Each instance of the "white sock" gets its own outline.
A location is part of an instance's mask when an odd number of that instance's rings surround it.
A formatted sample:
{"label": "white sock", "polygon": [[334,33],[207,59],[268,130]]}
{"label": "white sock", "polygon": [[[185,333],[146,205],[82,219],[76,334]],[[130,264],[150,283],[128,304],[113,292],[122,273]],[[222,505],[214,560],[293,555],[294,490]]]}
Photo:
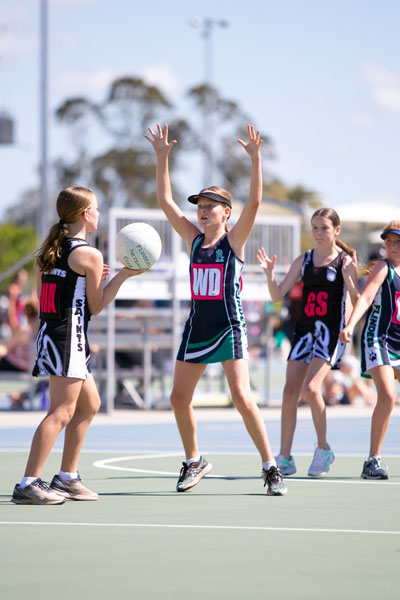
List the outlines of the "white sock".
{"label": "white sock", "polygon": [[277,467],[276,460],[273,458],[272,460],[268,461],[262,463],[262,466],[265,471],[267,471],[273,466]]}
{"label": "white sock", "polygon": [[200,460],[200,456],[199,456],[197,457],[196,457],[185,460],[186,465],[189,466],[193,463],[198,462]]}
{"label": "white sock", "polygon": [[19,485],[20,488],[23,489],[29,485],[34,481],[38,479],[38,477],[23,477]]}
{"label": "white sock", "polygon": [[380,460],[380,456],[375,454],[373,454],[369,456],[368,460],[375,459],[379,460],[378,461]]}
{"label": "white sock", "polygon": [[64,472],[60,470],[58,474],[59,478],[66,482],[71,481],[78,478],[78,473],[76,472]]}

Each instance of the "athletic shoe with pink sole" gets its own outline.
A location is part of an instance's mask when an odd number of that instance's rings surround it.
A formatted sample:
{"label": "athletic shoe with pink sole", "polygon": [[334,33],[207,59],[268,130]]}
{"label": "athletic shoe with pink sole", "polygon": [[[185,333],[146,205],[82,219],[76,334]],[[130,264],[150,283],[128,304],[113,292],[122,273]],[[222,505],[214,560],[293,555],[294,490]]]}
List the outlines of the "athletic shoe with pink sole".
{"label": "athletic shoe with pink sole", "polygon": [[191,463],[189,467],[184,461],[177,484],[176,489],[179,492],[184,492],[190,489],[196,485],[200,480],[204,476],[212,470],[212,464],[207,462],[202,456],[198,462]]}

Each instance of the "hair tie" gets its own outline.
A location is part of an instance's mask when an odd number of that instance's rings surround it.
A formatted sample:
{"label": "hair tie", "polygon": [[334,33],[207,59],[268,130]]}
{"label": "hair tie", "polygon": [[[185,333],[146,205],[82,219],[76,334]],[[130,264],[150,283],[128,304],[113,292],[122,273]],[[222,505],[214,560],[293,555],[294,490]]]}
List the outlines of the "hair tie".
{"label": "hair tie", "polygon": [[65,225],[64,220],[60,219],[57,225],[60,230],[64,230],[65,229]]}

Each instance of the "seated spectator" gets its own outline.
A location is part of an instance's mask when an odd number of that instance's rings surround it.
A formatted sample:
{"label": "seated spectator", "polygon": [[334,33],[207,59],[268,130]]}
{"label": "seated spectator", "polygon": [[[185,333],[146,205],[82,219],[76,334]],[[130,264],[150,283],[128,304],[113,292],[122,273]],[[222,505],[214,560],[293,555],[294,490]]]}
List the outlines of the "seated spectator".
{"label": "seated spectator", "polygon": [[354,404],[357,398],[361,397],[368,406],[375,406],[377,398],[376,392],[368,383],[369,380],[363,380],[360,374],[360,362],[353,354],[345,354],[342,359],[340,369],[330,371],[324,382],[324,397],[326,405],[345,404]]}
{"label": "seated spectator", "polygon": [[[39,323],[38,316],[38,303],[30,299],[26,304],[24,308],[24,312],[26,319],[26,324],[18,326],[14,331],[10,340],[2,349],[3,356],[0,359],[0,371],[17,372],[30,372],[33,362],[33,346],[36,336]],[[23,393],[17,392],[10,396],[12,408],[22,408],[22,403],[21,399]]]}

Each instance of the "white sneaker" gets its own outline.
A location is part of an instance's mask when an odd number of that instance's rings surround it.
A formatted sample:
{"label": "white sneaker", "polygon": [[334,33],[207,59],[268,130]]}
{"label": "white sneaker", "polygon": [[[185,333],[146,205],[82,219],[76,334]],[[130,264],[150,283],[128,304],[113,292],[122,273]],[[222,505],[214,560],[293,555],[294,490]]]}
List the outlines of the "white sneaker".
{"label": "white sneaker", "polygon": [[311,476],[316,477],[324,475],[329,471],[330,466],[333,462],[335,460],[335,456],[333,452],[330,448],[327,450],[320,448],[316,446],[313,459],[307,475]]}
{"label": "white sneaker", "polygon": [[290,456],[289,460],[285,458],[282,454],[278,454],[275,458],[278,467],[282,476],[286,477],[295,474],[297,471],[295,464],[293,456]]}

